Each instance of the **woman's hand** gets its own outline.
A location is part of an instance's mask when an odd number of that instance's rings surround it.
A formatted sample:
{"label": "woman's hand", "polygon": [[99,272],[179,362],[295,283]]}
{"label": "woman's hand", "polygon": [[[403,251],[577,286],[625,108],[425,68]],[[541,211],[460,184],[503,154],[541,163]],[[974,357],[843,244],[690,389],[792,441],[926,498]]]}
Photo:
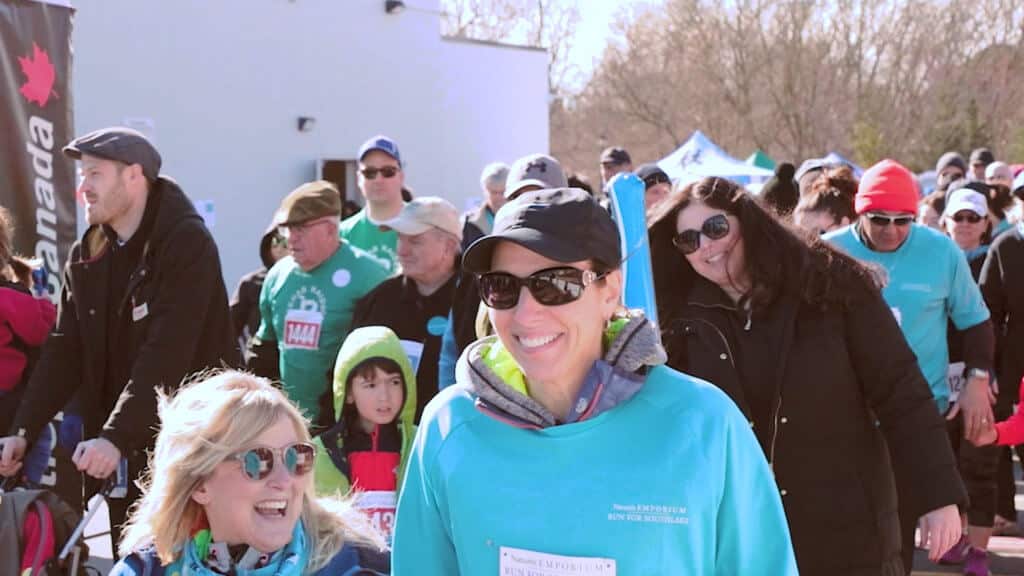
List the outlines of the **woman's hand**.
{"label": "woman's hand", "polygon": [[929,549],[929,558],[932,562],[936,562],[954,545],[959,541],[962,533],[962,527],[960,514],[956,505],[948,505],[927,513],[921,517],[919,522],[921,547]]}

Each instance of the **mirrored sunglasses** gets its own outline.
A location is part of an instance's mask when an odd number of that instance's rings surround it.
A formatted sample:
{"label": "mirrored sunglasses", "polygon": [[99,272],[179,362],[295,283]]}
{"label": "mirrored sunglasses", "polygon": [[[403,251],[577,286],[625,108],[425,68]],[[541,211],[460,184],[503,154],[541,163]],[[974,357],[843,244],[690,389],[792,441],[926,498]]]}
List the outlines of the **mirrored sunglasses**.
{"label": "mirrored sunglasses", "polygon": [[276,462],[280,462],[291,476],[300,477],[312,471],[314,463],[315,448],[311,443],[299,442],[281,448],[257,447],[229,456],[229,460],[238,460],[241,464],[241,471],[250,479],[256,481],[265,479],[273,472]]}

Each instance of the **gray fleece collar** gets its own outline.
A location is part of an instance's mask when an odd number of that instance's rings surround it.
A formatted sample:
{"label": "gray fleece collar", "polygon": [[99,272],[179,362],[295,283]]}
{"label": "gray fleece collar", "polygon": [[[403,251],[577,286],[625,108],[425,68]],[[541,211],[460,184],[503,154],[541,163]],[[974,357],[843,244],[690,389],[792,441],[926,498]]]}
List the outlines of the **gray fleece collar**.
{"label": "gray fleece collar", "polygon": [[[573,413],[568,416],[570,422],[592,418],[630,399],[642,386],[648,368],[665,363],[667,358],[657,328],[637,310],[628,312],[626,325],[617,328],[603,358],[592,367],[576,400]],[[457,381],[468,385],[477,398],[477,407],[496,418],[517,426],[532,428],[544,428],[560,424],[559,418],[535,400],[510,387],[491,367],[483,355],[491,346],[500,345],[495,335],[478,341],[468,346],[457,364]]]}

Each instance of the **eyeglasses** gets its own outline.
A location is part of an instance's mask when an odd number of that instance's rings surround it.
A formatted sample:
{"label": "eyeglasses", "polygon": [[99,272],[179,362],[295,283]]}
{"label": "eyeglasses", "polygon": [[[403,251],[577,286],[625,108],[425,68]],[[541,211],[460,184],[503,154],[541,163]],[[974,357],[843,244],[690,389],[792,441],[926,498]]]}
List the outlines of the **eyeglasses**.
{"label": "eyeglasses", "polygon": [[282,225],[278,227],[278,234],[286,243],[291,237],[308,233],[311,229],[320,224],[331,222],[334,217],[328,217],[297,224]]}
{"label": "eyeglasses", "polygon": [[965,222],[973,224],[979,223],[983,218],[974,213],[967,213],[965,214],[957,214],[952,217],[952,220],[957,223],[961,223]]}
{"label": "eyeglasses", "polygon": [[288,243],[286,239],[280,232],[272,235],[270,242],[273,247],[286,248]]}
{"label": "eyeglasses", "polygon": [[387,166],[380,168],[373,167],[361,169],[360,172],[364,177],[366,179],[371,180],[376,179],[379,173],[384,178],[389,179],[395,177],[400,170],[400,168],[393,166]]}
{"label": "eyeglasses", "polygon": [[312,471],[314,464],[315,448],[311,443],[299,442],[280,448],[256,447],[240,453],[229,456],[228,459],[241,461],[241,471],[250,479],[256,481],[265,479],[273,472],[275,465],[275,456],[280,459],[285,468],[292,477],[301,477]]}
{"label": "eyeglasses", "polygon": [[505,272],[489,272],[478,276],[478,285],[481,298],[485,305],[492,309],[503,310],[514,308],[518,303],[522,287],[526,286],[535,300],[545,306],[557,306],[567,304],[577,300],[581,297],[585,288],[608,274],[608,272],[597,273],[591,270],[582,270],[572,267],[557,267],[537,271],[524,279]]}
{"label": "eyeglasses", "polygon": [[730,224],[725,214],[717,214],[705,220],[702,224],[700,230],[692,229],[684,230],[673,237],[672,241],[676,248],[685,255],[691,254],[697,251],[700,246],[700,236],[702,235],[711,240],[717,240],[726,236],[730,230]]}
{"label": "eyeglasses", "polygon": [[671,182],[667,175],[663,174],[654,174],[645,178],[644,179],[645,187],[649,188],[658,184]]}
{"label": "eyeglasses", "polygon": [[874,213],[869,213],[867,216],[870,223],[876,226],[883,227],[891,225],[902,227],[907,226],[913,222],[914,216],[910,215],[892,216]]}

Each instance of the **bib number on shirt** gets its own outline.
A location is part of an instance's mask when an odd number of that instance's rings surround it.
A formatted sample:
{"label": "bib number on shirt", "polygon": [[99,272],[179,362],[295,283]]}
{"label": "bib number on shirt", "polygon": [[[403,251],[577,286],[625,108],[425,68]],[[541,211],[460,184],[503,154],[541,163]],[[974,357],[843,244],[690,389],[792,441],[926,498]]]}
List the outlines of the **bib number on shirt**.
{"label": "bib number on shirt", "polygon": [[582,557],[564,556],[531,551],[503,546],[499,551],[499,576],[616,576],[616,561],[608,558]]}
{"label": "bib number on shirt", "polygon": [[950,392],[949,399],[951,403],[957,401],[966,383],[966,379],[964,375],[966,367],[964,362],[949,363],[947,374],[947,379]]}
{"label": "bib number on shirt", "polygon": [[368,515],[373,525],[390,541],[393,532],[397,499],[395,491],[366,491],[358,494],[356,501],[356,507]]}
{"label": "bib number on shirt", "polygon": [[323,316],[321,312],[305,310],[288,310],[285,317],[284,336],[284,348],[318,350],[323,320]]}

